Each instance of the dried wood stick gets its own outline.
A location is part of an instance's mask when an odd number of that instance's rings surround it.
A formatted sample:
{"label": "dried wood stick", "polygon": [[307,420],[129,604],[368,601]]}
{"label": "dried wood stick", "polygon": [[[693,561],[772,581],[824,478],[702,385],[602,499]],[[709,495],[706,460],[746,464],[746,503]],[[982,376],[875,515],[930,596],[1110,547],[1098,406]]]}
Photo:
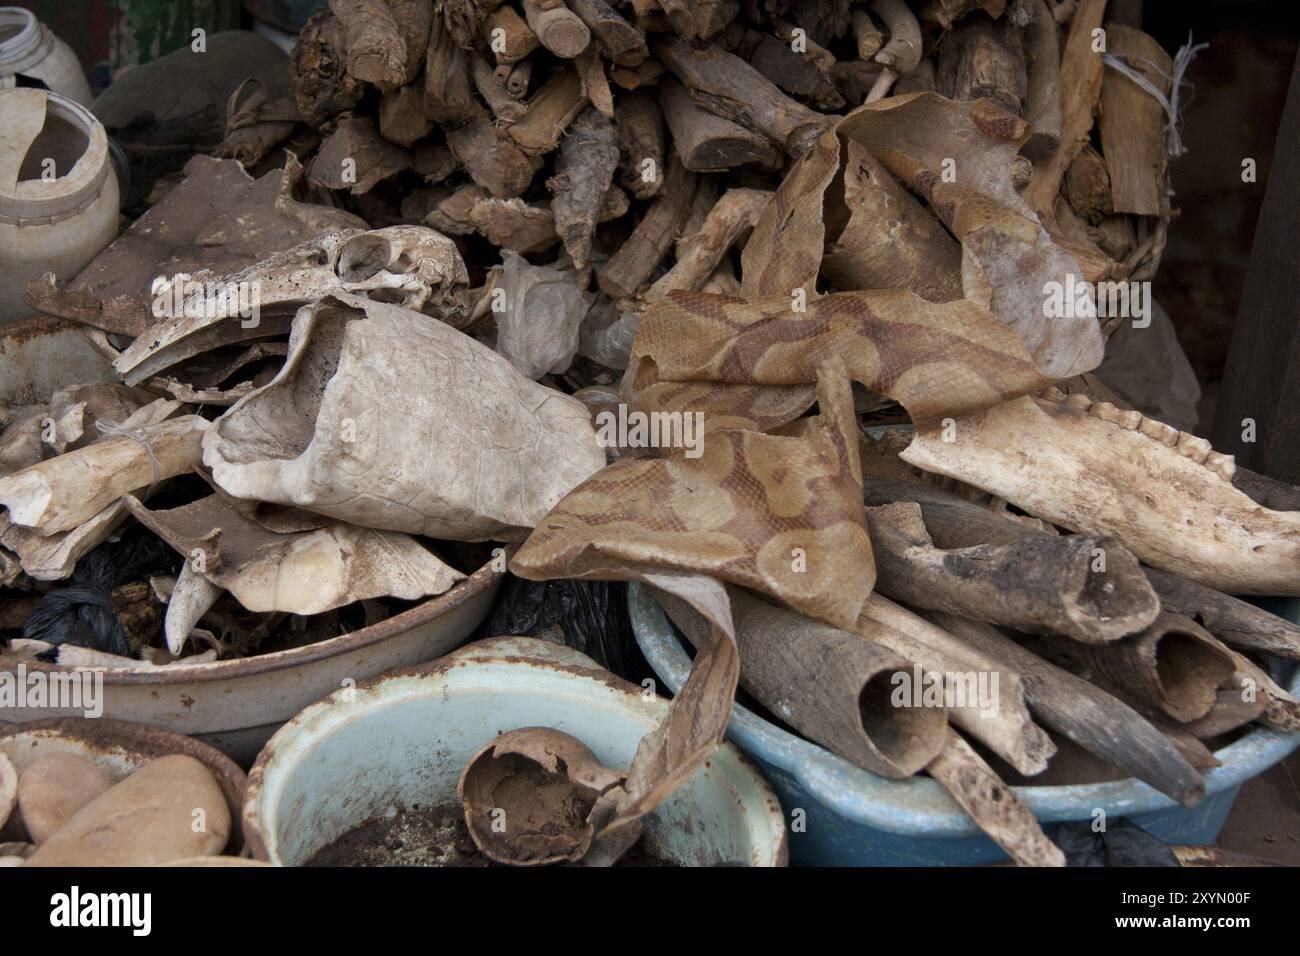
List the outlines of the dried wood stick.
{"label": "dried wood stick", "polygon": [[502,5],[483,19],[482,32],[498,65],[512,65],[518,63],[540,46],[540,41],[524,20],[512,6]]}
{"label": "dried wood stick", "polygon": [[431,27],[425,70],[426,112],[436,123],[454,126],[470,119],[478,108],[470,88],[469,64],[466,52],[458,45],[439,17]]}
{"label": "dried wood stick", "polygon": [[144,427],[128,435],[110,437],[0,478],[0,503],[9,509],[9,519],[15,524],[49,534],[70,531],[94,518],[124,495],[194,469],[201,460],[201,440],[207,421],[191,415]]}
{"label": "dried wood stick", "polygon": [[1027,90],[1026,66],[1018,32],[1006,19],[997,21],[981,16],[972,16],[963,20],[944,37],[939,49],[937,76],[937,90],[948,98],[967,100],[988,97],[1009,112],[1020,115]]}
{"label": "dried wood stick", "polygon": [[1041,161],[1055,151],[1060,142],[1062,118],[1059,27],[1043,0],[1030,0],[1033,17],[1025,31],[1025,51],[1028,74],[1024,116],[1034,129],[1021,152],[1035,162]]}
{"label": "dried wood stick", "polygon": [[592,241],[603,199],[610,188],[619,158],[617,135],[612,123],[596,109],[589,107],[574,123],[560,150],[556,165],[556,174],[546,183],[553,195],[552,210],[555,219],[556,231],[577,268],[582,269],[589,263]]}
{"label": "dried wood stick", "polygon": [[687,87],[692,98],[707,109],[753,131],[764,134],[794,158],[800,157],[833,122],[833,118],[816,112],[784,95],[775,85],[747,63],[715,44],[697,50],[679,36],[655,44],[655,54]]}
{"label": "dried wood stick", "polygon": [[600,113],[612,120],[615,114],[613,95],[605,72],[604,61],[598,52],[593,49],[589,49],[572,60],[582,82],[583,93]]}
{"label": "dried wood stick", "polygon": [[926,611],[923,616],[1021,677],[1028,706],[1037,718],[1044,724],[1104,760],[1132,774],[1183,805],[1194,806],[1204,795],[1204,780],[1157,727],[1128,705],[1095,685],[1047,661],[1013,641],[991,625],[940,611]]}
{"label": "dried wood stick", "polygon": [[406,74],[406,43],[389,3],[384,0],[330,0],[329,7],[344,29],[346,40],[346,70],[353,78],[382,88],[395,88],[404,84],[414,77]]}
{"label": "dried wood stick", "polygon": [[1116,690],[1121,696],[1156,709],[1180,723],[1186,723],[1208,714],[1216,701],[1218,689],[1231,677],[1236,667],[1232,654],[1195,622],[1163,610],[1155,623],[1140,633],[1100,646],[1087,645],[1051,635],[1033,639],[1042,642],[1043,654],[1063,666]]}
{"label": "dried wood stick", "polygon": [[628,239],[597,273],[599,288],[612,298],[620,299],[634,295],[648,279],[667,252],[675,236],[679,234],[689,214],[696,187],[696,176],[684,168],[674,153],[669,159],[663,189]]}
{"label": "dried wood stick", "polygon": [[740,5],[734,0],[658,0],[658,5],[662,8],[675,31],[688,40],[704,40],[716,35],[735,19]]}
{"label": "dried wood stick", "polygon": [[[942,677],[945,691],[952,699],[945,699],[950,721],[980,741],[1022,773],[1029,775],[1041,772],[1056,749],[1046,734],[1032,722],[1025,703],[1020,677],[931,623],[874,592],[868,599],[853,631],[917,663],[922,670]],[[972,701],[972,684],[977,686],[981,680],[990,691],[996,678],[997,692],[986,695],[997,700]]]}
{"label": "dried wood stick", "polygon": [[693,100],[682,83],[672,76],[659,83],[659,97],[672,137],[674,149],[685,167],[694,172],[715,172],[751,163],[767,166],[775,165],[781,154],[768,138],[707,110]]}
{"label": "dried wood stick", "polygon": [[[1163,106],[1127,77],[1114,70],[1106,70],[1103,76],[1100,98],[1099,134],[1110,178],[1112,207],[1116,212],[1158,217],[1169,208],[1166,188],[1168,157]],[[1167,95],[1173,70],[1172,59],[1152,37],[1132,27],[1111,23],[1106,26],[1107,52],[1122,59],[1136,72]]]}
{"label": "dried wood stick", "polygon": [[498,198],[507,198],[522,194],[531,183],[535,170],[528,157],[505,132],[497,130],[488,112],[474,100],[471,113],[467,121],[460,126],[446,131],[448,145],[474,181]]}
{"label": "dried wood stick", "polygon": [[619,183],[639,199],[649,199],[657,193],[661,185],[664,156],[664,124],[655,96],[647,90],[634,90],[620,97],[618,113],[615,118],[618,130],[621,159],[620,164]]}
{"label": "dried wood stick", "polygon": [[548,153],[556,147],[568,126],[588,103],[581,79],[575,70],[565,69],[554,72],[529,100],[526,115],[509,129],[509,135],[520,147],[529,152],[540,154]]}
{"label": "dried wood stick", "polygon": [[512,97],[506,87],[499,81],[493,68],[484,58],[473,52],[470,56],[472,75],[475,87],[486,103],[500,125],[507,126],[521,118],[527,111],[527,105]]}
{"label": "dried wood stick", "polygon": [[944,787],[987,835],[1022,866],[1065,866],[1065,854],[1046,837],[1037,821],[1011,790],[957,732],[950,730],[948,745],[927,769],[928,774]]}
{"label": "dried wood stick", "polygon": [[386,140],[408,148],[434,130],[434,120],[425,110],[426,99],[425,84],[418,80],[380,94],[378,121],[379,133]]}
{"label": "dried wood stick", "polygon": [[1152,625],[1161,607],[1137,560],[1112,539],[1089,536],[1033,536],[1011,544],[982,545],[952,550],[936,548],[927,531],[919,504],[897,503],[865,509],[877,567],[877,588],[883,594],[916,607],[947,612],[1032,633],[1058,633],[1089,644],[1104,644]]}
{"label": "dried wood stick", "polygon": [[727,191],[713,206],[698,231],[686,235],[677,250],[677,261],[667,273],[652,284],[645,294],[646,302],[653,302],[666,297],[671,290],[700,291],[733,244],[748,230],[752,229],[773,195],[767,190],[736,188]]}
{"label": "dried wood stick", "polygon": [[922,55],[922,39],[919,25],[915,16],[903,0],[872,0],[871,9],[885,23],[891,39],[875,54],[874,60],[901,77],[910,74],[920,63]]}
{"label": "dried wood stick", "polygon": [[729,588],[741,662],[741,685],[762,704],[808,738],[869,771],[891,778],[904,778],[921,770],[941,752],[947,739],[947,719],[943,707],[894,706],[894,689],[900,682],[913,679],[914,663],[861,637],[763,602],[737,589]]}
{"label": "dried wood stick", "polygon": [[854,8],[851,14],[851,27],[857,47],[858,57],[863,60],[872,60],[884,43],[883,33],[875,24],[870,15],[866,10],[859,8]]}
{"label": "dried wood stick", "polygon": [[568,6],[588,27],[612,62],[619,65],[635,67],[647,58],[648,51],[644,32],[624,19],[615,9],[603,0],[567,0]]}
{"label": "dried wood stick", "polygon": [[1094,122],[1094,112],[1099,99],[1103,68],[1102,57],[1092,52],[1093,30],[1100,29],[1107,0],[1082,0],[1070,26],[1061,60],[1061,105],[1062,115],[1060,145],[1054,153],[1036,167],[1034,179],[1024,193],[1026,199],[1041,217],[1050,216],[1066,172],[1078,151],[1087,141]]}
{"label": "dried wood stick", "polygon": [[591,41],[591,34],[586,24],[564,4],[564,0],[522,0],[524,12],[528,25],[537,36],[542,45],[559,57],[571,59],[584,51]]}
{"label": "dried wood stick", "polygon": [[521,98],[527,95],[532,71],[532,59],[525,59],[513,65],[506,81],[506,87],[512,97]]}

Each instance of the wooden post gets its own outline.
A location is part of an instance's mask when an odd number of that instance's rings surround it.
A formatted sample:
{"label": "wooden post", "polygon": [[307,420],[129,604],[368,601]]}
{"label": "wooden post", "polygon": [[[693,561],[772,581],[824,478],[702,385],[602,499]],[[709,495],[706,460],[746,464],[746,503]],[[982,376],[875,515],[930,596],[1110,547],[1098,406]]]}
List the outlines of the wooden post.
{"label": "wooden post", "polygon": [[1300,263],[1295,254],[1295,224],[1300,214],[1300,156],[1293,147],[1300,137],[1300,60],[1298,56],[1281,121],[1246,280],[1230,348],[1213,429],[1213,444],[1218,451],[1234,455],[1241,465],[1282,481],[1300,484],[1300,324],[1297,320],[1297,304],[1300,300]]}

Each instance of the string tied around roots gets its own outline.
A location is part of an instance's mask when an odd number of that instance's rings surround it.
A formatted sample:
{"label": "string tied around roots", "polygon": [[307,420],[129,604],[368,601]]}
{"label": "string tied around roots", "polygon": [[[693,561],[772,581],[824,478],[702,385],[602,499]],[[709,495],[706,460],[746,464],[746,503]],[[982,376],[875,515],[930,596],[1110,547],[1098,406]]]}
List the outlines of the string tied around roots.
{"label": "string tied around roots", "polygon": [[[1208,48],[1208,43],[1195,44],[1190,31],[1188,41],[1177,51],[1172,64],[1172,75],[1166,73],[1147,58],[1130,56],[1126,57],[1109,53],[1102,54],[1104,64],[1125,76],[1156,100],[1166,114],[1167,120],[1164,128],[1168,155],[1172,157],[1180,157],[1188,151],[1182,142],[1180,133],[1181,115],[1180,93],[1185,84],[1184,76],[1192,61],[1198,53]],[[1129,64],[1141,63],[1169,82],[1170,92],[1168,96]]]}

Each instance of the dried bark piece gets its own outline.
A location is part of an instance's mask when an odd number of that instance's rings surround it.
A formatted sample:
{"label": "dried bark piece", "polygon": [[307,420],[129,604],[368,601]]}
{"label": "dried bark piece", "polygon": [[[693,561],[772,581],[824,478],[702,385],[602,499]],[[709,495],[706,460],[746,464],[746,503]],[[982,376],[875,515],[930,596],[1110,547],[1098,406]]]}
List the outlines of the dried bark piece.
{"label": "dried bark piece", "polygon": [[304,121],[314,128],[320,129],[337,115],[356,106],[365,90],[365,84],[349,73],[346,67],[346,42],[344,25],[329,11],[322,11],[312,16],[300,31],[292,52],[292,74],[295,103]]}
{"label": "dried bark piece", "polygon": [[939,611],[927,611],[922,616],[1020,676],[1029,707],[1039,721],[1100,758],[1128,772],[1187,807],[1199,803],[1205,793],[1205,780],[1157,728],[1125,703],[1095,685],[1047,661],[1009,638],[990,625]]}
{"label": "dried bark piece", "polygon": [[381,136],[373,119],[354,116],[340,120],[335,129],[323,142],[312,160],[307,173],[309,181],[329,190],[348,190],[354,195],[363,195],[385,180],[409,168],[412,161],[410,153]]}
{"label": "dried bark piece", "polygon": [[534,175],[534,166],[512,137],[519,124],[512,126],[508,132],[497,129],[487,111],[475,103],[468,120],[456,129],[446,131],[448,145],[474,181],[498,198],[508,198],[522,194],[531,183]]}
{"label": "dried bark piece", "polygon": [[[277,378],[221,416],[203,452],[217,485],[232,496],[294,505],[365,527],[414,533],[452,540],[480,540],[534,525],[571,489],[600,468],[605,460],[581,403],[521,377],[504,358],[448,326],[399,307],[338,293],[301,311],[295,319],[288,359]],[[418,378],[429,386],[413,391],[408,383]],[[465,474],[479,474],[477,481],[464,481]]]}
{"label": "dried bark piece", "polygon": [[954,731],[950,731],[948,747],[927,769],[929,774],[946,789],[987,835],[1022,866],[1065,866],[1065,855],[1046,836],[1033,816],[981,757]]}
{"label": "dried bark piece", "polygon": [[1207,632],[1192,621],[1166,611],[1151,626],[1138,634],[1103,646],[1088,646],[1053,637],[1040,638],[1045,655],[1096,683],[1113,688],[1118,694],[1139,704],[1154,708],[1183,724],[1205,716],[1215,704],[1218,688],[1230,679],[1236,667],[1232,655]]}
{"label": "dried bark piece", "polygon": [[712,207],[698,230],[685,235],[679,244],[675,265],[645,292],[646,302],[655,302],[665,297],[672,291],[700,291],[728,251],[748,230],[752,229],[774,194],[766,190],[735,188],[727,191]]}
{"label": "dried bark piece", "polygon": [[[1042,771],[1056,748],[1047,735],[1033,723],[1025,703],[1023,686],[1019,676],[935,625],[877,594],[871,594],[850,630],[915,662],[923,671],[943,676],[943,687],[952,699],[945,701],[950,722],[964,730],[1022,773],[1032,775]],[[990,689],[989,700],[981,700],[977,689],[971,701],[969,682],[994,673],[999,673],[996,699]]]}
{"label": "dried bark piece", "polygon": [[649,199],[657,193],[663,180],[664,160],[664,121],[653,94],[643,90],[635,90],[619,98],[619,111],[615,118],[618,131],[621,158],[618,182],[638,199]]}
{"label": "dried bark piece", "polygon": [[41,278],[29,281],[24,293],[24,301],[28,306],[45,315],[72,320],[107,332],[133,337],[141,335],[151,322],[149,303],[143,296],[125,295],[104,301],[87,292],[59,288],[55,274],[47,272]]}
{"label": "dried bark piece", "polygon": [[541,44],[557,56],[568,59],[576,57],[587,48],[591,40],[591,33],[586,24],[564,4],[564,0],[522,0],[523,10],[529,26],[537,36]]}
{"label": "dried bark piece", "polygon": [[895,706],[893,699],[899,673],[913,680],[914,662],[858,636],[774,607],[733,588],[729,592],[741,661],[741,684],[749,694],[804,736],[869,771],[891,778],[904,778],[920,771],[941,753],[947,739],[947,716],[944,707]]}
{"label": "dried bark piece", "polygon": [[[1170,215],[1167,195],[1168,161],[1165,128],[1167,118],[1159,102],[1125,75],[1112,69],[1105,71],[1101,84],[1099,128],[1102,147],[1110,177],[1112,206],[1115,212],[1157,217]],[[1118,58],[1167,96],[1174,70],[1172,59],[1153,38],[1137,29],[1109,22],[1106,26],[1107,53]]]}
{"label": "dried bark piece", "polygon": [[[834,81],[833,72],[834,57],[816,47],[805,35],[800,41],[807,51],[799,54],[793,48],[789,35],[778,37],[747,30],[741,45],[734,51],[785,92],[809,102],[819,110],[830,112],[842,108],[845,102]],[[817,53],[825,54],[828,60],[818,58]],[[788,30],[778,29],[778,34],[788,34]]]}
{"label": "dried bark piece", "polygon": [[483,57],[476,55],[471,55],[471,71],[475,87],[489,107],[499,124],[507,126],[521,118],[527,110],[526,106],[513,97],[506,88],[498,79],[493,69]]}
{"label": "dried bark piece", "polygon": [[945,36],[939,47],[937,78],[937,91],[958,101],[987,97],[1009,112],[1022,116],[1023,102],[1028,92],[1027,71],[1020,33],[1006,18],[997,21],[976,15],[967,18]]}
{"label": "dried bark piece", "polygon": [[577,269],[583,269],[588,263],[591,255],[593,238],[602,202],[612,183],[619,157],[616,130],[610,121],[593,108],[588,108],[574,123],[563,143],[556,164],[556,174],[546,182],[553,196],[552,207],[557,232]]}
{"label": "dried bark piece", "polygon": [[1259,721],[1272,728],[1289,733],[1300,731],[1300,702],[1278,684],[1260,667],[1241,654],[1230,651],[1236,667],[1230,686],[1240,695],[1251,696],[1263,700],[1265,707]]}
{"label": "dried bark piece", "polygon": [[1053,209],[1064,177],[1077,152],[1088,141],[1101,91],[1103,61],[1100,55],[1092,52],[1093,32],[1101,27],[1107,0],[1081,0],[1071,22],[1061,56],[1061,117],[1060,144],[1056,151],[1036,166],[1034,179],[1025,191],[1025,198],[1049,229],[1053,229]]}
{"label": "dried bark piece", "polygon": [[1300,627],[1279,616],[1205,586],[1168,572],[1147,568],[1146,575],[1158,595],[1164,608],[1199,622],[1210,632],[1227,643],[1300,661]]}
{"label": "dried bark piece", "polygon": [[1059,32],[1057,23],[1050,13],[1044,0],[1033,0],[1030,4],[1032,17],[1025,31],[1025,54],[1028,72],[1024,116],[1034,129],[1022,150],[1033,161],[1040,162],[1053,153],[1060,144],[1062,123],[1062,109]]}
{"label": "dried bark piece", "polygon": [[[424,63],[431,30],[436,16],[432,0],[385,0],[391,9],[392,16],[404,44],[405,58],[403,69],[404,83],[414,82]],[[450,4],[443,3],[444,8],[450,8]]]}
{"label": "dried bark piece", "polygon": [[703,107],[752,131],[764,134],[791,156],[798,159],[834,121],[785,96],[775,85],[747,63],[715,44],[698,50],[679,37],[657,42],[654,48],[656,56],[685,84],[694,100]]}
{"label": "dried bark piece", "polygon": [[608,791],[622,786],[626,774],[601,765],[593,752],[574,736],[550,728],[529,727],[503,733],[472,758],[461,773],[457,788],[470,834],[481,853],[498,862],[527,867],[582,859],[590,848],[596,832],[588,817],[597,800]]}
{"label": "dried bark piece", "polygon": [[47,534],[70,531],[91,520],[124,495],[194,469],[200,459],[200,440],[209,423],[197,416],[186,416],[116,437],[110,438],[0,478],[0,503],[8,507],[11,522]]}
{"label": "dried bark piece", "polygon": [[423,78],[418,76],[414,81],[391,91],[386,91],[380,96],[378,116],[378,130],[384,140],[408,148],[431,133],[435,125],[433,120],[425,111],[426,93]]}
{"label": "dried bark piece", "polygon": [[93,763],[72,753],[53,752],[40,757],[25,767],[18,784],[18,803],[23,825],[34,844],[41,845],[79,810],[111,787],[112,783]]}
{"label": "dried bark piece", "polygon": [[644,32],[624,19],[611,5],[602,0],[566,0],[568,6],[586,25],[597,39],[599,45],[613,63],[624,66],[635,67],[646,59],[648,51]]}
{"label": "dried bark piece", "polygon": [[435,19],[430,31],[425,66],[425,110],[434,123],[451,126],[473,120],[481,109],[472,95],[468,54],[457,43],[441,17]]}
{"label": "dried bark piece", "polygon": [[659,5],[666,14],[674,30],[687,40],[704,40],[716,35],[735,19],[739,10],[739,4],[733,0],[659,0]]}
{"label": "dried bark piece", "polygon": [[514,64],[524,59],[540,45],[540,41],[517,11],[511,5],[502,5],[486,16],[483,22],[482,32],[498,64]]}
{"label": "dried bark piece", "polygon": [[775,167],[781,158],[777,148],[765,137],[712,112],[697,104],[680,81],[670,76],[659,85],[659,97],[672,137],[673,147],[684,166],[691,171],[702,172],[720,171],[751,163]]}
{"label": "dried bark piece", "polygon": [[414,77],[407,74],[407,49],[404,35],[395,18],[393,8],[387,0],[330,0],[330,9],[342,26],[345,34],[346,68],[349,75],[358,80],[382,88],[397,88]]}
{"label": "dried bark piece", "polygon": [[[220,495],[211,495],[190,504],[167,510],[151,511],[129,496],[125,503],[133,516],[188,559],[171,597],[191,602],[167,633],[169,649],[178,655],[195,620],[188,620],[212,592],[186,588],[187,579],[197,572],[218,588],[229,591],[246,609],[259,613],[281,612],[302,615],[318,614],[353,603],[379,597],[416,600],[446,591],[465,576],[447,565],[408,535],[332,522],[318,529],[278,534],[246,516]],[[168,625],[173,623],[169,604]]]}
{"label": "dried bark piece", "polygon": [[664,185],[655,201],[627,240],[597,273],[597,280],[601,290],[614,299],[625,298],[632,295],[645,283],[666,254],[675,236],[679,234],[689,214],[696,187],[696,176],[685,169],[675,155],[669,159]]}
{"label": "dried bark piece", "polygon": [[1032,537],[1013,544],[987,545],[951,550],[937,549],[929,537],[918,504],[899,503],[867,509],[866,516],[878,557],[878,590],[887,596],[914,606],[1007,626],[1026,633],[1059,633],[1084,643],[1104,644],[1144,629],[1154,622],[1161,605],[1135,558],[1111,539],[1082,536]]}
{"label": "dried bark piece", "polygon": [[557,70],[528,101],[528,110],[524,117],[509,129],[509,136],[524,150],[534,153],[548,153],[556,147],[568,126],[587,104],[581,78],[575,70]]}
{"label": "dried bark piece", "polygon": [[594,49],[589,49],[574,59],[574,66],[582,81],[583,93],[597,110],[609,119],[613,119],[615,114],[613,95],[605,72],[604,61]]}
{"label": "dried bark piece", "polygon": [[954,442],[945,442],[936,430],[922,429],[901,458],[909,464],[971,484],[1057,525],[1081,532],[1112,535],[1146,563],[1227,592],[1253,594],[1300,594],[1300,512],[1277,512],[1261,507],[1231,485],[1231,459],[1213,452],[1206,441],[1143,416],[1075,395],[1066,401],[1056,398],[1025,397],[956,421]]}

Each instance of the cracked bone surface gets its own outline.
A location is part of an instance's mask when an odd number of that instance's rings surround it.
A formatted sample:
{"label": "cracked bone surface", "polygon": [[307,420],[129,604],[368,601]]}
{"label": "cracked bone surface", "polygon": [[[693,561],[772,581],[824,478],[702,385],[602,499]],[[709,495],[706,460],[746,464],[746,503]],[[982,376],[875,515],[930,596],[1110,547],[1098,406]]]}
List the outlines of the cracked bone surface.
{"label": "cracked bone surface", "polygon": [[[336,292],[359,295],[397,305],[440,318],[462,309],[469,274],[453,242],[433,229],[420,226],[395,226],[371,231],[345,230],[329,232],[276,254],[241,271],[223,276],[204,272],[165,279],[153,291],[156,311],[164,311],[164,317],[130,345],[114,363],[126,382],[134,385],[197,355],[225,345],[287,333],[295,309]],[[235,289],[240,300],[223,306],[216,295]],[[246,315],[249,304],[255,304],[260,314],[253,318]],[[178,301],[181,309],[174,316],[166,313]]]}
{"label": "cracked bone surface", "polygon": [[910,465],[973,485],[1053,523],[1077,532],[1113,535],[1144,562],[1220,590],[1243,594],[1300,595],[1300,512],[1269,511],[1232,485],[1232,459],[1212,451],[1204,440],[1115,406],[1049,390],[1045,395],[1024,397],[957,421],[946,437],[942,428],[922,429],[900,457]]}
{"label": "cracked bone surface", "polygon": [[342,293],[300,310],[293,323],[288,359],[275,380],[238,402],[214,423],[202,453],[217,485],[233,497],[295,506],[369,528],[399,531],[452,540],[483,540],[534,527],[563,496],[606,464],[582,402],[520,376],[506,359],[450,326],[408,309]]}

